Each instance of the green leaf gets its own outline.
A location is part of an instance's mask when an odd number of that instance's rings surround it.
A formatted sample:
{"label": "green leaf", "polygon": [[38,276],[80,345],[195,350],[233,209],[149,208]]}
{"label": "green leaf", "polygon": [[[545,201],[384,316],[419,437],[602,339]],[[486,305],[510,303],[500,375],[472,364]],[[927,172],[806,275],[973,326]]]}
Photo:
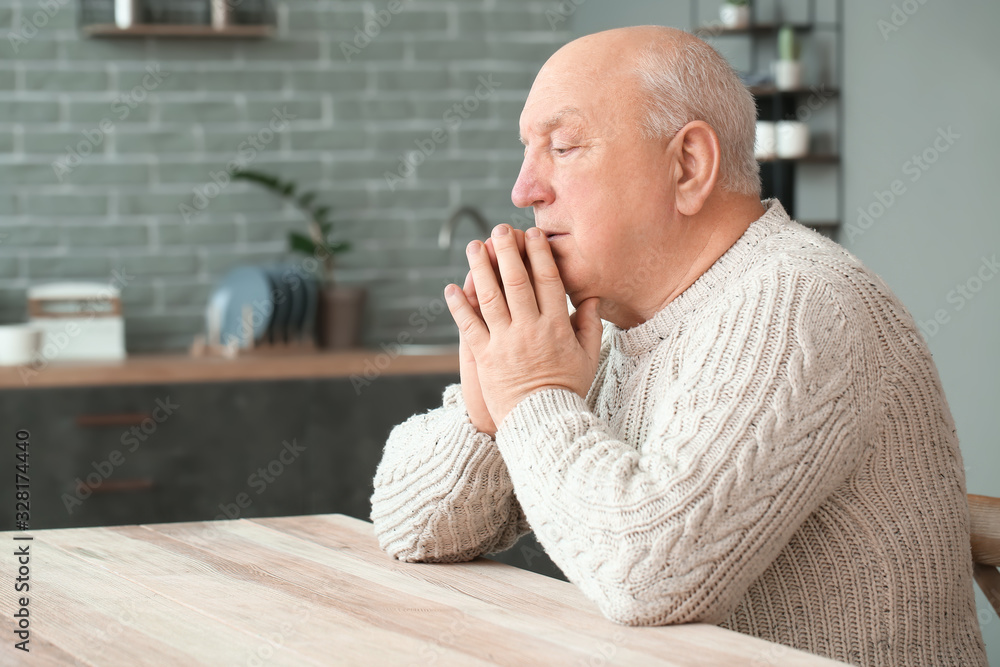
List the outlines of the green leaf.
{"label": "green leaf", "polygon": [[318,245],[309,237],[299,232],[293,231],[289,233],[289,240],[290,250],[310,255],[314,254]]}
{"label": "green leaf", "polygon": [[317,196],[315,192],[310,191],[301,194],[298,198],[297,202],[299,207],[304,209],[308,209],[310,205],[315,198]]}
{"label": "green leaf", "polygon": [[[312,208],[318,196],[315,191],[304,191],[296,197],[297,184],[292,181],[283,181],[278,177],[262,172],[250,170],[238,170],[233,175],[234,180],[243,180],[253,182],[286,199],[291,199],[298,209],[310,217],[315,226],[310,228],[312,234],[317,227],[322,238],[327,240],[334,224],[326,219],[331,210],[330,206],[323,205]],[[325,254],[330,254],[344,252],[350,249],[350,244],[346,242],[315,242],[312,236],[298,232],[290,232],[288,237],[291,251],[314,255],[320,250]]]}
{"label": "green leaf", "polygon": [[276,177],[260,172],[248,170],[242,170],[234,173],[232,178],[239,180],[245,180],[255,182],[268,188],[277,191],[279,182]]}

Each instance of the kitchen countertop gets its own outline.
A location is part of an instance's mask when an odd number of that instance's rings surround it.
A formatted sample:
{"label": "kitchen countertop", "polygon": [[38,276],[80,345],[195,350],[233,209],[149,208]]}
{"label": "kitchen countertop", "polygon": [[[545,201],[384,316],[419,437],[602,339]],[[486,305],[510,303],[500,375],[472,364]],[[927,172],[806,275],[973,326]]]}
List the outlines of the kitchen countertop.
{"label": "kitchen countertop", "polygon": [[[13,585],[0,587],[0,599],[8,626],[0,663],[24,665],[230,665],[234,664],[303,665],[681,665],[840,665],[833,661],[706,624],[636,628],[607,621],[574,585],[484,559],[458,564],[406,564],[391,559],[379,550],[370,523],[340,515],[314,515],[265,519],[34,531],[2,533],[4,573],[14,581],[16,547],[27,547],[30,591],[16,594]],[[19,595],[28,596],[30,654],[15,649],[12,617],[20,607]]]}
{"label": "kitchen countertop", "polygon": [[383,349],[364,349],[344,351],[249,355],[230,359],[219,357],[194,357],[180,354],[131,356],[120,362],[66,362],[55,361],[39,367],[0,367],[0,389],[146,384],[325,378],[347,378],[354,376],[370,380],[382,375],[458,373],[459,367],[456,345],[453,352],[447,347],[425,349],[436,353],[413,354],[388,345]]}

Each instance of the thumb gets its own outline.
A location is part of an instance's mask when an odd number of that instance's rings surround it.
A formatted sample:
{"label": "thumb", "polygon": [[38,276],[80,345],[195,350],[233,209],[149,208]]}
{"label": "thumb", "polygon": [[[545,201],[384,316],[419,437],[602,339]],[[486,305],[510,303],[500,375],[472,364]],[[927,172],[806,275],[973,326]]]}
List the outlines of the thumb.
{"label": "thumb", "polygon": [[603,328],[602,323],[597,311],[600,299],[594,298],[588,298],[576,310],[573,316],[573,324],[577,339],[580,344],[590,357],[596,360],[600,353]]}

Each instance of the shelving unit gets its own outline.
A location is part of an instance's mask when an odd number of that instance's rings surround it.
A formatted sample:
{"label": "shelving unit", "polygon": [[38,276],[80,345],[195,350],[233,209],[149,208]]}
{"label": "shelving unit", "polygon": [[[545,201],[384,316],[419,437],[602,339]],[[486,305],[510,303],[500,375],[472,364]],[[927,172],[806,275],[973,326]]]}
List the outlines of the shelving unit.
{"label": "shelving unit", "polygon": [[256,39],[271,37],[275,31],[275,16],[270,0],[229,0],[231,7],[226,25],[218,27],[211,25],[211,0],[140,0],[139,5],[139,20],[129,27],[121,27],[115,23],[115,0],[79,0],[78,24],[83,35],[98,38],[141,38],[150,37],[173,38],[201,38]]}
{"label": "shelving unit", "polygon": [[[792,90],[779,90],[772,85],[761,85],[748,87],[757,101],[758,115],[761,120],[797,120],[797,111],[810,96],[820,93],[827,98],[835,98],[836,110],[836,141],[824,151],[795,159],[780,158],[761,160],[762,197],[777,197],[791,216],[803,223],[834,237],[844,215],[844,182],[841,158],[843,144],[843,106],[842,97],[843,55],[843,0],[832,0],[835,8],[836,22],[820,22],[816,20],[816,0],[808,0],[808,21],[787,23],[798,33],[806,35],[823,30],[832,32],[835,38],[836,82],[820,82]],[[836,170],[836,210],[834,219],[816,220],[800,219],[796,213],[796,182],[800,165],[825,165]],[[751,23],[748,27],[734,29],[722,28],[717,24],[703,25],[699,18],[699,0],[691,0],[691,16],[696,35],[706,39],[719,36],[746,35],[751,41],[749,74],[761,73],[759,47],[764,40],[775,40],[779,30],[786,22],[756,22],[755,4],[751,3]]]}
{"label": "shelving unit", "polygon": [[231,38],[266,38],[272,36],[275,30],[273,26],[267,25],[233,25],[220,30],[205,25],[161,24],[142,24],[123,29],[113,24],[95,24],[82,26],[83,33],[91,37],[111,37],[115,38],[128,37],[160,37]]}

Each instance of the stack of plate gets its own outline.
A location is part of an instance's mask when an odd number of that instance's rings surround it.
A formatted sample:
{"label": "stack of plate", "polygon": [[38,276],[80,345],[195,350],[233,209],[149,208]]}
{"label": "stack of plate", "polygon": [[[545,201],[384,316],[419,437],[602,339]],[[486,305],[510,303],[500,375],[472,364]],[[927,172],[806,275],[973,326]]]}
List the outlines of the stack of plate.
{"label": "stack of plate", "polygon": [[220,280],[210,298],[206,311],[208,344],[221,346],[230,345],[245,348],[262,344],[281,344],[312,340],[317,316],[319,286],[315,276],[306,272],[297,264],[281,264],[270,266],[247,266],[234,269]]}

